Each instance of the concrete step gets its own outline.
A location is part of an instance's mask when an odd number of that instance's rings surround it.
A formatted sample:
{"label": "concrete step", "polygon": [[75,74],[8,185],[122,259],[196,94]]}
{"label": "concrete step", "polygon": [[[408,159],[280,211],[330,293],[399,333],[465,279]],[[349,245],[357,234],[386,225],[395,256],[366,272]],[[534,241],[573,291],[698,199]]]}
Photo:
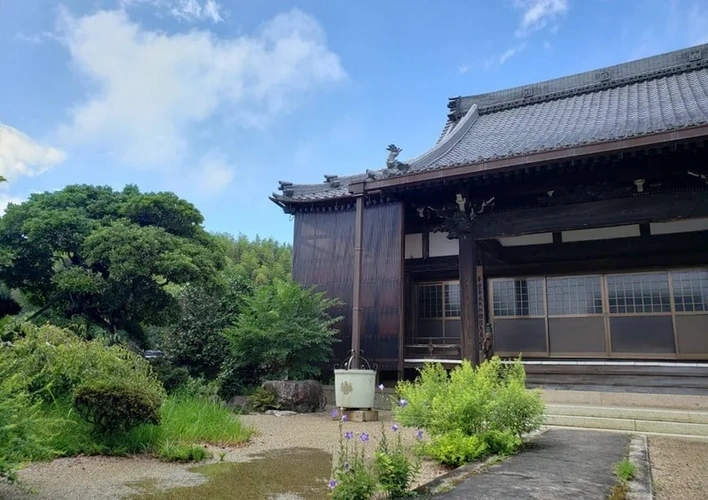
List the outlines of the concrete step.
{"label": "concrete step", "polygon": [[546,406],[547,414],[557,416],[568,416],[622,419],[666,422],[704,424],[708,424],[708,411],[646,408],[614,406],[613,407],[601,406],[575,405],[564,405],[550,404]]}
{"label": "concrete step", "polygon": [[632,407],[645,408],[708,411],[708,396],[684,394],[649,393],[625,391],[621,392],[612,392],[589,390],[578,391],[572,390],[551,390],[545,389],[541,391],[543,400],[549,405],[553,404],[562,405],[582,405],[608,407]]}
{"label": "concrete step", "polygon": [[617,430],[629,432],[635,432],[657,434],[666,434],[686,436],[697,436],[708,437],[708,424],[641,420],[631,419],[596,417],[564,415],[552,415],[548,414],[545,419],[545,425],[551,426],[574,427],[597,429]]}

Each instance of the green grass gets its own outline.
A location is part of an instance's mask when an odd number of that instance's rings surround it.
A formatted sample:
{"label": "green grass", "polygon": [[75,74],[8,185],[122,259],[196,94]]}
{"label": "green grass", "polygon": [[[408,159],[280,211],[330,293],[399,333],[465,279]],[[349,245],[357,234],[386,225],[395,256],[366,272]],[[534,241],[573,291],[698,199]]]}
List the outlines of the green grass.
{"label": "green grass", "polygon": [[152,454],[164,459],[180,460],[186,456],[193,460],[200,460],[207,457],[203,444],[227,446],[240,444],[248,440],[252,433],[251,429],[244,427],[237,416],[224,405],[200,398],[183,396],[170,396],[161,409],[161,426],[145,425],[139,426],[126,433],[109,436],[100,436],[94,430],[92,425],[86,422],[74,411],[69,402],[58,402],[45,409],[47,415],[61,421],[52,432],[52,437],[48,445],[55,451],[56,456],[95,455],[123,455],[145,453]]}
{"label": "green grass", "polygon": [[182,462],[201,461],[211,456],[211,453],[207,449],[202,446],[171,442],[171,441],[166,440],[161,443],[158,453],[159,458],[162,460],[172,462]]}
{"label": "green grass", "polygon": [[615,469],[615,473],[619,480],[623,482],[626,482],[634,479],[636,470],[635,466],[632,462],[627,459],[624,459],[616,465]]}

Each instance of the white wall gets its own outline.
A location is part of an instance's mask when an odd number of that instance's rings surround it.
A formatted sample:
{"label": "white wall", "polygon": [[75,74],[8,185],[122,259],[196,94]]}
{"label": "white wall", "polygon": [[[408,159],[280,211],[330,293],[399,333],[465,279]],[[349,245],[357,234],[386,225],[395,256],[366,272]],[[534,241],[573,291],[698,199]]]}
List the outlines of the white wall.
{"label": "white wall", "polygon": [[456,238],[451,240],[446,237],[448,233],[437,232],[429,234],[429,256],[434,257],[455,255],[459,255],[459,242]]}
{"label": "white wall", "polygon": [[422,233],[418,233],[414,234],[405,234],[405,259],[419,258],[423,258],[423,242]]}

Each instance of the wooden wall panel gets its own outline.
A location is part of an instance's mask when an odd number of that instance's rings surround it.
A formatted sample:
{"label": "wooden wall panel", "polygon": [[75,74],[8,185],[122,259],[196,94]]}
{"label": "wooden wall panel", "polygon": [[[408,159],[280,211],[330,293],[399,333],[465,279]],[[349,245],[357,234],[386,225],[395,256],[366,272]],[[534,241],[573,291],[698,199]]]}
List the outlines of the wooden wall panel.
{"label": "wooden wall panel", "polygon": [[[364,213],[362,288],[361,298],[362,316],[361,348],[369,361],[378,364],[380,369],[393,370],[398,369],[399,339],[403,317],[401,296],[403,288],[403,208],[400,203],[366,205]],[[353,284],[354,238],[355,210],[329,212],[301,213],[295,214],[295,228],[293,252],[293,279],[306,286],[315,285],[319,289],[343,301],[345,305],[332,312],[345,318],[338,324],[342,341],[335,345],[334,358],[338,361],[344,358],[351,346],[351,315]]]}
{"label": "wooden wall panel", "polygon": [[403,291],[403,206],[399,203],[384,204],[367,206],[364,213],[364,235],[363,240],[364,254],[362,274],[362,347],[365,357],[385,369],[396,369],[399,355],[399,338],[403,316],[401,296]]}
{"label": "wooden wall panel", "polygon": [[340,333],[341,342],[336,343],[334,347],[334,361],[338,362],[345,358],[351,345],[351,307],[353,287],[353,268],[354,228],[355,214],[354,209],[330,212],[299,213],[295,214],[292,276],[294,280],[305,286],[315,286],[329,295],[340,299],[344,303],[331,314],[344,317],[336,326]]}

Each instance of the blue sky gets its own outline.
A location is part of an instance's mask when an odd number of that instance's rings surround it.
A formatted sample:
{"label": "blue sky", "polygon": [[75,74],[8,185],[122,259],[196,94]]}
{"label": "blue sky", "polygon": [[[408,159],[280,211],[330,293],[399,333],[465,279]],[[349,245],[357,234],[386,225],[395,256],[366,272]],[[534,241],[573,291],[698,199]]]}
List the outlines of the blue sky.
{"label": "blue sky", "polygon": [[170,190],[191,201],[203,212],[208,230],[292,240],[292,221],[267,199],[279,180],[322,183],[324,174],[349,174],[383,166],[390,142],[403,148],[400,159],[415,157],[433,145],[445,121],[447,97],[485,92],[579,72],[708,41],[708,3],[703,0],[366,0],[353,2],[322,0],[0,0],[0,173],[11,181],[0,187],[0,211],[9,202],[19,202],[33,192],[60,189],[73,182],[121,187],[132,182],[145,191]]}

